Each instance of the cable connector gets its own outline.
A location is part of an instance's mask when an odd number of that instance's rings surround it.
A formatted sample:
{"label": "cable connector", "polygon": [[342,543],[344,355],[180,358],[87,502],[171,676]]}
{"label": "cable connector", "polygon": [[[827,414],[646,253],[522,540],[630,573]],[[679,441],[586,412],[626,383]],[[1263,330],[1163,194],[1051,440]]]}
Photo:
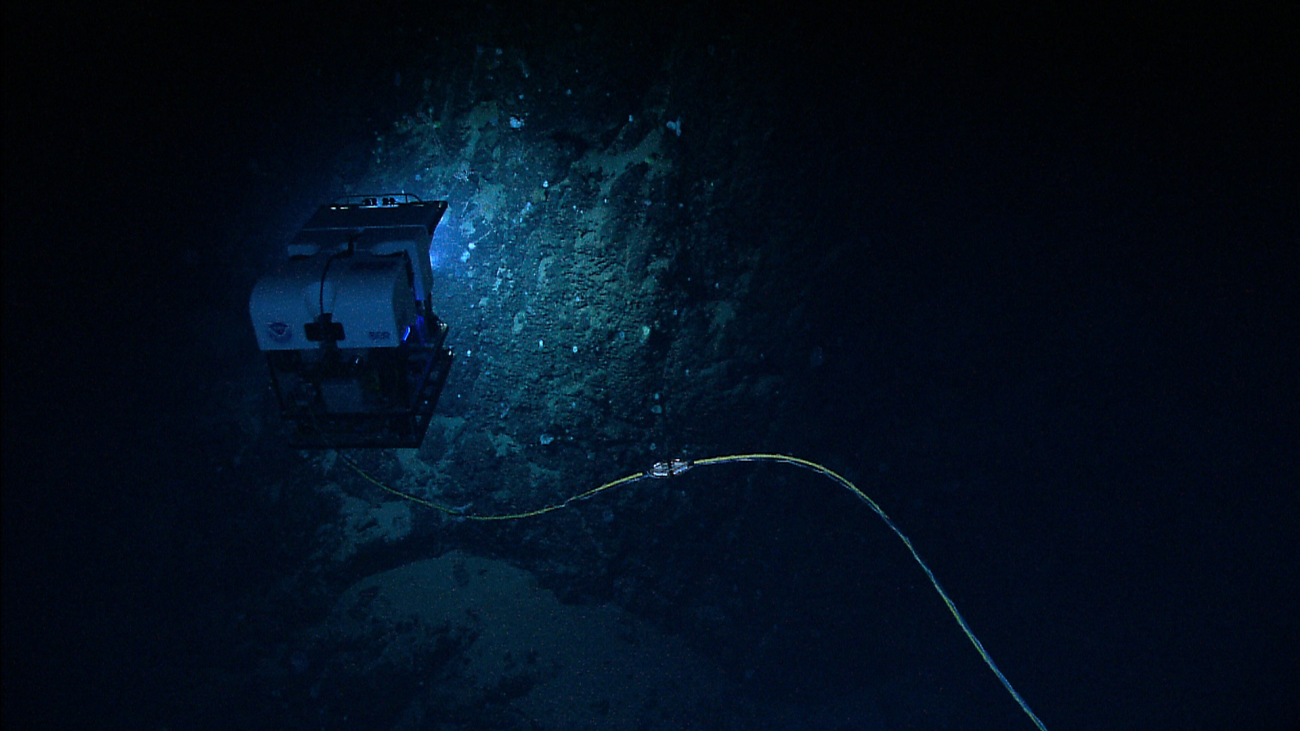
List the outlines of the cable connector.
{"label": "cable connector", "polygon": [[656,462],[648,474],[652,477],[663,478],[680,475],[684,473],[693,467],[693,463],[679,458],[675,458],[669,462]]}

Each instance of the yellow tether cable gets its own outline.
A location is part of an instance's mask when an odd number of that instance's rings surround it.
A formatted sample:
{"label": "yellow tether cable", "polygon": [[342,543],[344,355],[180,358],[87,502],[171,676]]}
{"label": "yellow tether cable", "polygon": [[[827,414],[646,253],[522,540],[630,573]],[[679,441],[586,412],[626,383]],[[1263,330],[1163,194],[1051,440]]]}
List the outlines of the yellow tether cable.
{"label": "yellow tether cable", "polygon": [[1040,731],[1047,731],[1045,726],[997,666],[927,564],[922,559],[910,540],[876,502],[843,476],[820,464],[796,457],[779,454],[760,453],[720,456],[690,461],[679,459],[654,464],[650,470],[631,474],[570,497],[561,502],[524,512],[499,515],[479,515],[443,505],[390,487],[366,472],[350,458],[337,451],[345,464],[371,484],[396,496],[465,520],[486,521],[507,521],[537,516],[556,511],[615,487],[633,483],[649,478],[666,478],[680,475],[695,467],[746,462],[784,463],[804,468],[827,477],[849,491],[868,506],[904,544],[916,562],[922,569],[965,635],[990,669],[1024,712]]}

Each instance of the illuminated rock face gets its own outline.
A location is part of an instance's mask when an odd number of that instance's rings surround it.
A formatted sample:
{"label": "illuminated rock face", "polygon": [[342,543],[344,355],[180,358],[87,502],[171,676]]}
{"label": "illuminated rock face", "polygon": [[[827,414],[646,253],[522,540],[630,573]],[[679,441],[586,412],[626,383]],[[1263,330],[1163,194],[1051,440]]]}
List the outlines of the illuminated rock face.
{"label": "illuminated rock face", "polygon": [[[622,43],[611,28],[561,25],[523,45],[466,44],[450,64],[404,67],[403,79],[421,79],[419,95],[374,146],[370,167],[349,184],[355,188],[401,189],[451,204],[430,249],[436,280],[434,310],[451,325],[448,343],[459,355],[440,408],[466,422],[417,456],[445,481],[438,484],[456,504],[498,493],[500,483],[535,474],[557,475],[558,480],[529,480],[533,498],[560,498],[565,487],[688,445],[704,450],[718,439],[717,415],[730,414],[729,430],[762,440],[780,403],[768,366],[783,368],[798,361],[781,343],[799,330],[779,304],[789,281],[776,270],[762,267],[769,239],[746,231],[778,192],[776,180],[758,165],[768,150],[769,121],[754,112],[776,103],[756,68],[740,61],[755,49],[661,38],[611,57],[604,50]],[[482,441],[504,444],[482,462]]]}

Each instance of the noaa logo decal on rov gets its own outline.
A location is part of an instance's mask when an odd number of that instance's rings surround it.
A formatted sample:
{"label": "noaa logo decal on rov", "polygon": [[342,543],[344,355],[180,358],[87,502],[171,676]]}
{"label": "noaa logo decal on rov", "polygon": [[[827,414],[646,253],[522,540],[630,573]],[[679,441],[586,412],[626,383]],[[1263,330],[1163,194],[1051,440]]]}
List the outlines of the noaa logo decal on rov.
{"label": "noaa logo decal on rov", "polygon": [[292,329],[287,323],[278,321],[267,324],[267,335],[272,341],[283,344],[292,340]]}

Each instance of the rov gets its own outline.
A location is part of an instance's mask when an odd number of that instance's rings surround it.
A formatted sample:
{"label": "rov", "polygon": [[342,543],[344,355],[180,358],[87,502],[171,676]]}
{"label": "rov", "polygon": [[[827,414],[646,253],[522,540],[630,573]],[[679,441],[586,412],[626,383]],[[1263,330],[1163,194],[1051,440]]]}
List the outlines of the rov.
{"label": "rov", "polygon": [[305,448],[371,447],[419,447],[444,385],[454,356],[443,344],[448,326],[431,311],[432,275],[429,252],[433,234],[448,206],[445,201],[423,201],[410,193],[383,196],[352,196],[319,208],[287,246],[287,259],[274,271],[259,279],[250,296],[250,314],[259,347],[267,357],[272,385],[284,419],[293,424],[290,445]]}

